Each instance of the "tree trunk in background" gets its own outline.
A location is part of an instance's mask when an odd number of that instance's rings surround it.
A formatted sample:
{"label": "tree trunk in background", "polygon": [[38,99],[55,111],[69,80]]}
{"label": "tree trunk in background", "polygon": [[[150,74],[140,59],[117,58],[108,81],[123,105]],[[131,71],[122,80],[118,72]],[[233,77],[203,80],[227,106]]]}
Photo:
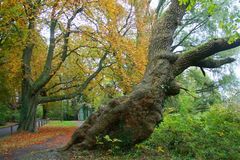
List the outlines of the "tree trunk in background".
{"label": "tree trunk in background", "polygon": [[[21,119],[20,120],[20,124],[18,130],[20,131],[24,131],[35,132],[37,128],[36,127],[36,114],[37,106],[34,99],[25,99],[25,105],[23,105],[21,111],[20,115]],[[27,111],[27,115],[26,113]]]}
{"label": "tree trunk in background", "polygon": [[21,103],[22,101],[21,108],[20,117],[20,121],[18,129],[20,131],[24,131],[35,132],[36,130],[36,112],[38,103],[37,98],[38,95],[34,95],[31,93],[31,89],[27,81],[22,82],[24,83],[22,89],[23,91],[21,92],[25,94],[24,95],[22,95]]}
{"label": "tree trunk in background", "polygon": [[28,41],[24,50],[23,49],[22,62],[22,71],[23,77],[22,82],[21,101],[21,105],[20,120],[18,130],[20,131],[24,131],[35,132],[36,130],[36,112],[38,103],[38,99],[39,93],[33,93],[32,85],[31,72],[31,60],[33,53],[34,43],[32,42],[32,38],[34,34],[35,23],[35,19],[34,18],[30,18],[28,26],[29,31],[28,36]]}
{"label": "tree trunk in background", "polygon": [[43,104],[43,112],[42,119],[47,119],[48,117],[48,108],[47,104]]}
{"label": "tree trunk in background", "polygon": [[175,77],[174,73],[173,64],[176,60],[176,58],[170,51],[171,46],[173,41],[172,36],[184,14],[185,10],[185,6],[178,6],[178,0],[173,0],[168,10],[165,15],[161,20],[156,22],[152,30],[152,36],[150,42],[148,57],[148,63],[143,80],[132,92],[130,95],[111,100],[107,105],[89,117],[79,129],[73,134],[72,139],[64,149],[68,149],[72,147],[91,148],[97,143],[97,137],[100,139],[107,135],[108,135],[112,138],[116,138],[122,141],[124,145],[130,146],[144,140],[150,136],[156,126],[162,119],[162,111],[164,100],[169,94],[173,95],[179,93],[179,88],[174,82]]}
{"label": "tree trunk in background", "polygon": [[[42,119],[47,119],[48,117],[48,103],[44,103],[43,105],[42,103],[42,108],[43,114],[42,115]],[[41,93],[40,91],[41,96],[47,96],[47,94],[45,90],[46,89],[42,89]]]}

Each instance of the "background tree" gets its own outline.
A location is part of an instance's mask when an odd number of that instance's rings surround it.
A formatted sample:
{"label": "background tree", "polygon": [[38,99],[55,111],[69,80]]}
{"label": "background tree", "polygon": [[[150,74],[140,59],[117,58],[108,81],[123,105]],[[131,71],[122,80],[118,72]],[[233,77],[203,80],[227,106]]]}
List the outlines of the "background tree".
{"label": "background tree", "polygon": [[[140,48],[142,50],[147,48],[140,32],[144,32],[145,23],[141,22],[148,16],[144,11],[144,18],[139,10],[138,16],[137,25],[131,6],[136,5],[134,2],[125,3],[130,6],[126,8],[114,1],[110,3],[108,1],[94,2],[84,1],[80,3],[61,1],[52,2],[39,0],[15,2],[7,0],[1,3],[5,12],[2,17],[10,27],[17,27],[23,35],[23,40],[19,40],[20,44],[16,54],[9,54],[9,59],[18,63],[13,63],[9,62],[8,65],[16,65],[12,68],[18,73],[12,73],[13,77],[17,75],[23,79],[21,84],[17,83],[20,86],[18,90],[21,98],[21,114],[19,130],[35,131],[36,109],[38,104],[64,100],[73,98],[83,94],[83,91],[89,86],[90,90],[98,85],[103,86],[101,80],[106,77],[110,79],[114,79],[119,84],[114,88],[124,93],[130,92],[132,86],[138,82],[145,67],[145,52],[137,53]],[[110,68],[108,74],[104,75],[99,75],[101,71],[106,68]],[[15,15],[8,17],[8,8],[12,8]],[[137,7],[140,9],[149,7],[147,0],[143,5]],[[137,36],[140,45],[136,45],[134,41]],[[3,37],[7,32],[8,26],[3,32]],[[131,75],[133,81],[128,78],[127,74]],[[141,60],[141,66],[136,62]],[[10,44],[18,45],[12,42]],[[21,20],[20,24],[16,23]],[[17,80],[15,77],[11,79]]]}

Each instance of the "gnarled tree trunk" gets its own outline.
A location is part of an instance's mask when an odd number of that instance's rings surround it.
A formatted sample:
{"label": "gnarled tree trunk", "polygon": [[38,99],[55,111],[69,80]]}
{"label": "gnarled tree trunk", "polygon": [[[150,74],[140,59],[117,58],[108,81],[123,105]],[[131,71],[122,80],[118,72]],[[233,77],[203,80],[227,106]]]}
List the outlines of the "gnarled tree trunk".
{"label": "gnarled tree trunk", "polygon": [[191,66],[196,66],[208,68],[213,68],[218,67],[224,64],[233,62],[235,60],[231,58],[220,60],[214,60],[204,59],[218,52],[239,46],[240,45],[240,41],[238,40],[231,44],[227,43],[228,39],[214,39],[191,50],[177,56],[171,52],[171,46],[173,42],[173,35],[185,12],[186,5],[179,6],[178,0],[172,0],[168,9],[160,19],[154,24],[150,41],[148,57],[148,63],[143,80],[141,82],[128,96],[124,96],[110,101],[107,106],[102,108],[87,119],[80,128],[77,129],[73,135],[71,140],[63,149],[69,149],[73,147],[86,148],[91,148],[95,146],[99,138],[109,135],[112,138],[120,139],[126,145],[132,145],[142,141],[149,137],[153,131],[155,126],[162,120],[162,113],[163,103],[166,97],[171,95],[175,95],[180,92],[180,88],[174,80],[176,76],[180,74],[186,69]]}

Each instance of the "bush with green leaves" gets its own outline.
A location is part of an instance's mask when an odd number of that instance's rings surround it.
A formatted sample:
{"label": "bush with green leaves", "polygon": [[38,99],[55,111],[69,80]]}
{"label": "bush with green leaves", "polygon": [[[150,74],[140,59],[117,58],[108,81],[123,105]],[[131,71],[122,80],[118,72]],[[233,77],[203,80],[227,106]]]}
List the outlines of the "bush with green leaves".
{"label": "bush with green leaves", "polygon": [[148,141],[143,144],[155,149],[162,148],[162,152],[169,154],[178,159],[224,159],[231,160],[240,159],[240,111],[239,106],[229,107],[217,106],[213,106],[209,111],[195,115],[192,115],[188,113],[182,114],[184,113],[171,114],[166,116],[163,123],[157,128]]}
{"label": "bush with green leaves", "polygon": [[0,102],[0,125],[4,125],[6,122],[11,121],[18,121],[19,117],[19,112],[16,110],[12,110],[5,104]]}
{"label": "bush with green leaves", "polygon": [[0,125],[4,125],[6,121],[6,106],[4,104],[0,103]]}

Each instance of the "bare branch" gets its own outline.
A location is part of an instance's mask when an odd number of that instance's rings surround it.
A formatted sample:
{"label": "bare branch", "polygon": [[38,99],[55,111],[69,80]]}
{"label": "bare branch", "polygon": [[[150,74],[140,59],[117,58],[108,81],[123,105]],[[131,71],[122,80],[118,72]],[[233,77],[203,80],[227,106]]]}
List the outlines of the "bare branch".
{"label": "bare branch", "polygon": [[[185,29],[185,27],[188,27],[186,26],[191,25],[195,23],[198,23],[198,19],[201,19],[202,13],[206,12],[207,11],[203,11],[203,12],[192,17],[188,19],[183,19],[184,22],[182,26],[180,26],[180,27],[176,32],[173,37],[174,39],[179,35],[181,31]],[[209,19],[209,16],[208,17]]]}
{"label": "bare branch", "polygon": [[47,103],[50,102],[54,102],[63,100],[75,98],[77,96],[81,94],[81,92],[74,92],[74,93],[62,95],[57,96],[53,96],[41,97],[39,99],[39,104]]}
{"label": "bare branch", "polygon": [[192,33],[201,27],[205,24],[206,24],[206,23],[208,19],[207,17],[206,19],[201,22],[194,27],[194,28],[190,30],[188,34],[183,37],[182,40],[181,40],[175,45],[171,47],[171,51],[173,51],[185,41]]}
{"label": "bare branch", "polygon": [[127,27],[132,14],[133,7],[132,3],[131,6],[130,11],[125,21],[125,24],[119,29],[118,33],[120,33],[124,30],[122,29],[128,28],[124,31],[123,35],[125,35],[128,30],[129,30],[128,27]]}
{"label": "bare branch", "polygon": [[50,40],[48,49],[47,58],[44,66],[44,70],[43,71],[39,77],[35,82],[33,85],[34,91],[34,92],[38,92],[46,83],[48,78],[51,71],[52,60],[53,58],[55,47],[55,30],[57,23],[58,20],[55,17],[56,9],[57,5],[57,1],[53,6],[51,14],[50,31]]}

